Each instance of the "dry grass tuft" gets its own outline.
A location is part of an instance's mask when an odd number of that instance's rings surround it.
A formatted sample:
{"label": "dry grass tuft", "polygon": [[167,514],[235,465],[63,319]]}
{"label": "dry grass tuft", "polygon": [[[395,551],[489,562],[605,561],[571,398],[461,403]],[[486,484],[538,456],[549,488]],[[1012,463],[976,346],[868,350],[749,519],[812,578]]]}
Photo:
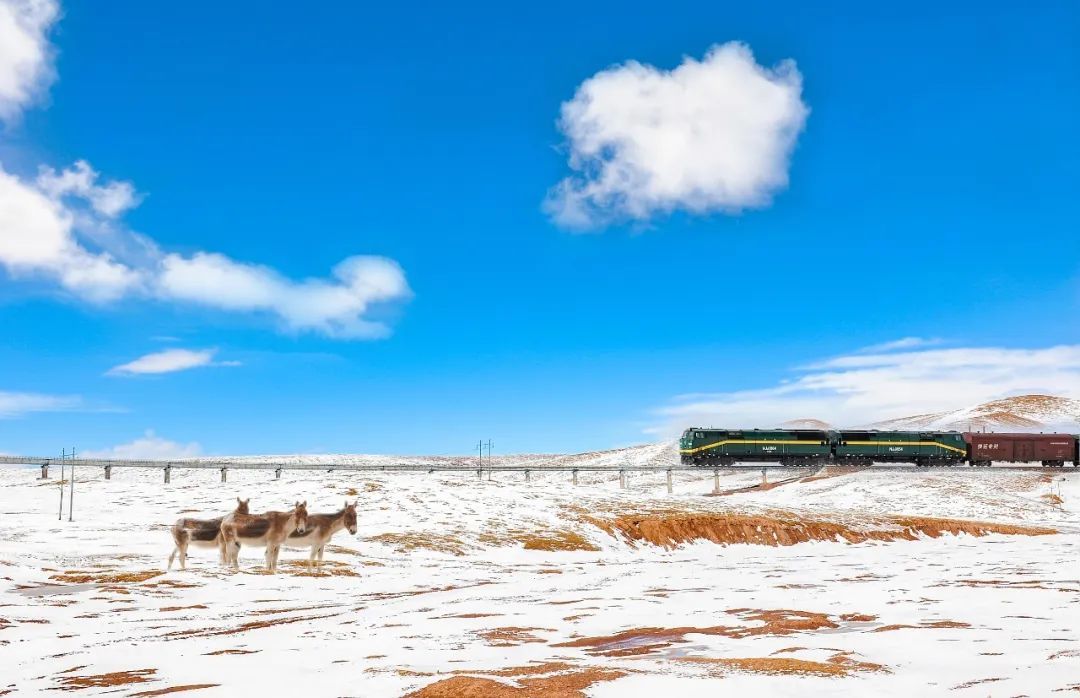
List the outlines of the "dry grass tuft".
{"label": "dry grass tuft", "polygon": [[528,643],[539,643],[545,641],[532,633],[532,631],[542,630],[553,631],[553,629],[513,627],[502,627],[487,630],[477,631],[476,635],[482,638],[489,644],[496,647],[511,647]]}
{"label": "dry grass tuft", "polygon": [[992,533],[1015,535],[1046,535],[1058,532],[1051,528],[925,517],[892,517],[869,521],[865,528],[854,528],[844,523],[822,519],[809,519],[790,513],[779,512],[770,515],[665,513],[617,516],[611,519],[585,518],[612,536],[619,536],[631,542],[645,542],[671,549],[685,543],[706,540],[721,544],[754,544],[774,546],[787,546],[810,541],[845,541],[849,543],[874,541],[917,540],[920,535],[938,537],[945,534],[982,536]]}
{"label": "dry grass tuft", "polygon": [[550,533],[528,536],[521,540],[525,550],[553,551],[600,551],[599,547],[591,543],[580,534],[570,531],[555,531]]}
{"label": "dry grass tuft", "polygon": [[461,556],[465,554],[463,543],[457,538],[446,534],[424,533],[385,533],[369,537],[364,540],[383,544],[394,548],[396,552],[408,553],[418,549],[424,549]]}
{"label": "dry grass tuft", "polygon": [[142,582],[165,574],[159,570],[145,570],[147,571],[110,574],[101,572],[68,571],[64,573],[50,576],[50,580],[72,583],[86,583],[109,584],[134,583]]}

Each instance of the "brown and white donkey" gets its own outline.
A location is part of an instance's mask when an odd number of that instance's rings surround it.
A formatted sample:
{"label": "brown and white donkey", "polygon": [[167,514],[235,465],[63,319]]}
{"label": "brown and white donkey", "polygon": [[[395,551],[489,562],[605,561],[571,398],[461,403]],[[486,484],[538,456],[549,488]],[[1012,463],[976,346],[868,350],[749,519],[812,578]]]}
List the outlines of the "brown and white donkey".
{"label": "brown and white donkey", "polygon": [[285,512],[269,511],[259,515],[235,512],[225,516],[220,525],[221,534],[225,545],[226,555],[234,568],[239,569],[238,557],[239,544],[249,546],[266,548],[265,556],[267,569],[272,572],[276,571],[278,557],[282,543],[293,531],[305,532],[308,515],[305,502],[296,502],[292,511]]}
{"label": "brown and white donkey", "polygon": [[355,535],[357,531],[357,511],[358,499],[351,504],[347,500],[342,510],[335,513],[310,514],[307,519],[307,526],[305,531],[298,530],[291,532],[284,542],[285,547],[294,548],[310,548],[308,568],[311,572],[317,558],[318,567],[322,566],[325,545],[335,533],[344,529],[348,530],[350,534]]}
{"label": "brown and white donkey", "polygon": [[[224,517],[218,517],[213,519],[206,520],[190,518],[180,518],[170,529],[175,545],[174,549],[170,555],[168,561],[167,570],[171,568],[175,557],[179,554],[179,562],[181,570],[186,569],[186,559],[189,546],[204,548],[218,548],[220,564],[224,567],[227,558],[225,545],[221,532],[221,527]],[[237,506],[234,513],[248,514],[250,498],[245,500],[237,499]]]}

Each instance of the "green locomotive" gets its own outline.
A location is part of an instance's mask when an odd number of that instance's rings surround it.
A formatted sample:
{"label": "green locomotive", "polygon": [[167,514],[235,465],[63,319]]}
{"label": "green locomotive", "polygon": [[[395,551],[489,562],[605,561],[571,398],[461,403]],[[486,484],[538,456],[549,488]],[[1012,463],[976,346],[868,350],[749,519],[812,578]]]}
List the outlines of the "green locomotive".
{"label": "green locomotive", "polygon": [[691,428],[684,432],[680,441],[680,451],[683,463],[706,465],[728,465],[738,462],[779,462],[785,465],[809,465],[826,463],[832,455],[829,432],[821,430],[726,430]]}
{"label": "green locomotive", "polygon": [[783,465],[813,465],[829,463],[857,465],[869,465],[874,462],[897,463],[909,462],[921,466],[962,464],[968,456],[967,443],[960,432],[871,431],[863,430],[727,430],[692,427],[683,432],[679,445],[682,463],[696,465],[729,465],[739,462],[777,462]]}

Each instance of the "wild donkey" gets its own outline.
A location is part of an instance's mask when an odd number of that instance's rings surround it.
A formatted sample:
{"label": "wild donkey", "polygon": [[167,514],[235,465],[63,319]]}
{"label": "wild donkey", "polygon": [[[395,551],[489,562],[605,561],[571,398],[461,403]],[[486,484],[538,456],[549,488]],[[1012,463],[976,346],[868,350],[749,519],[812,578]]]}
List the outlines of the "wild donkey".
{"label": "wild donkey", "polygon": [[305,532],[308,515],[305,502],[296,502],[292,511],[285,512],[269,511],[261,515],[242,514],[237,512],[225,516],[220,526],[222,537],[225,542],[227,554],[234,568],[239,569],[238,556],[239,546],[234,544],[266,548],[265,556],[267,569],[272,572],[276,572],[278,556],[282,543],[293,530]]}
{"label": "wild donkey", "polygon": [[[193,546],[203,548],[218,548],[220,563],[223,567],[226,563],[226,550],[220,527],[224,517],[218,517],[214,519],[205,520],[190,518],[180,518],[170,529],[175,545],[174,549],[169,556],[167,570],[170,569],[175,557],[179,555],[180,569],[186,569],[186,560],[188,547]],[[248,514],[250,498],[245,500],[237,499],[237,506],[234,513]]]}
{"label": "wild donkey", "polygon": [[311,572],[317,558],[318,567],[322,566],[325,545],[335,533],[346,528],[350,534],[355,535],[357,531],[357,521],[356,508],[358,504],[357,500],[351,504],[346,501],[343,509],[335,513],[325,514],[312,514],[308,516],[306,531],[297,530],[292,532],[284,542],[285,547],[294,548],[301,548],[310,547],[308,568]]}

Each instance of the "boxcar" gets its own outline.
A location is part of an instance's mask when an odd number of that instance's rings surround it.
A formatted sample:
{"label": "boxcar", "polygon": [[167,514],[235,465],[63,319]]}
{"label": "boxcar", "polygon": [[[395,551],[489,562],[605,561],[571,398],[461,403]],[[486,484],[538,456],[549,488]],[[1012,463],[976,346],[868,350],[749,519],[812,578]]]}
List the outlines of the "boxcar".
{"label": "boxcar", "polygon": [[831,453],[829,432],[822,430],[728,430],[692,428],[685,430],[680,441],[681,461],[685,464],[716,465],[730,465],[736,462],[777,462],[787,465],[804,465],[825,463],[829,460]]}
{"label": "boxcar", "polygon": [[1016,463],[1038,462],[1045,466],[1060,467],[1067,461],[1077,462],[1077,437],[1067,434],[1001,433],[987,433],[974,432],[964,434],[970,448],[969,457],[972,465],[989,466],[993,461]]}
{"label": "boxcar", "polygon": [[875,462],[912,462],[919,466],[960,464],[967,458],[967,448],[962,434],[958,432],[861,431],[860,431],[843,430],[834,432],[834,453],[836,462],[859,465],[869,465]]}

